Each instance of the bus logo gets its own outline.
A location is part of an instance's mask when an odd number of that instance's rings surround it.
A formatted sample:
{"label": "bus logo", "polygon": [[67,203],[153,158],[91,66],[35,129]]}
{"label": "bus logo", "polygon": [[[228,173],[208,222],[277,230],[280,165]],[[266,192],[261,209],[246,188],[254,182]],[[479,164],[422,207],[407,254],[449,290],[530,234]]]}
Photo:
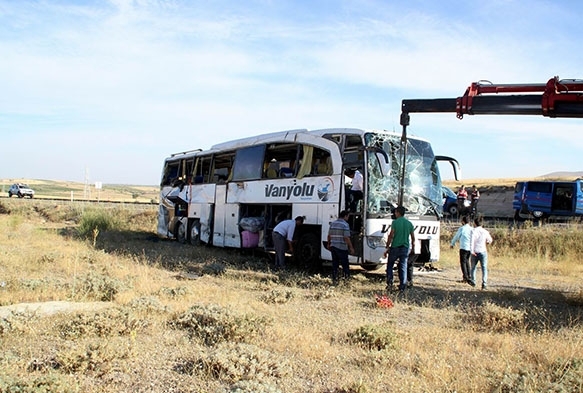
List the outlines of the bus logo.
{"label": "bus logo", "polygon": [[325,178],[318,186],[317,188],[317,192],[318,196],[321,201],[327,201],[332,193],[334,188],[333,183],[331,178]]}
{"label": "bus logo", "polygon": [[289,200],[293,198],[299,198],[304,200],[312,199],[316,191],[318,198],[322,201],[327,201],[332,194],[334,188],[332,179],[326,178],[316,186],[305,182],[299,184],[294,180],[293,184],[289,185],[278,186],[273,184],[267,184],[265,187],[265,198],[285,198],[285,200]]}

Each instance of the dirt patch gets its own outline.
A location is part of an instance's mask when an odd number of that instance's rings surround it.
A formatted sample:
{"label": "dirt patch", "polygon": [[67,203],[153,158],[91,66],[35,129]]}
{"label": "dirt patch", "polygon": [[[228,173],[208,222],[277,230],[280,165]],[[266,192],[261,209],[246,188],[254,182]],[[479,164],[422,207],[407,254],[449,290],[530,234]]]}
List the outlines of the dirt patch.
{"label": "dirt patch", "polygon": [[104,302],[90,302],[84,303],[64,301],[47,301],[49,302],[29,303],[23,303],[4,306],[0,307],[0,318],[7,318],[12,314],[31,313],[44,316],[51,315],[58,313],[68,313],[80,311],[97,310],[112,306],[112,303]]}

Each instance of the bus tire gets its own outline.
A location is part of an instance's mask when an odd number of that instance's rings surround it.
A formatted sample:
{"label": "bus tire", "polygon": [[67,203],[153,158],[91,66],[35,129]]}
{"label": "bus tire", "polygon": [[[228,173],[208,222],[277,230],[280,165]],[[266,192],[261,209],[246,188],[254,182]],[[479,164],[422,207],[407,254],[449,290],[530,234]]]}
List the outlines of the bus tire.
{"label": "bus tire", "polygon": [[187,238],[188,233],[187,228],[187,227],[184,223],[180,222],[178,224],[177,222],[176,237],[177,241],[182,244],[186,244],[188,239]]}
{"label": "bus tire", "polygon": [[296,264],[300,267],[312,272],[319,270],[321,266],[320,251],[320,242],[317,236],[313,233],[306,233],[300,237],[294,250],[294,257]]}

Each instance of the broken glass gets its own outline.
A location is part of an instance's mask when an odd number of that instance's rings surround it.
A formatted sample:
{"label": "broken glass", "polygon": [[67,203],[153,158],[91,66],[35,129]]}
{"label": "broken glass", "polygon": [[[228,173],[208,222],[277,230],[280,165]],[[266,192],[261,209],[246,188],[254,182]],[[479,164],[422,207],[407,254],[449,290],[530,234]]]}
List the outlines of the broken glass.
{"label": "broken glass", "polygon": [[442,205],[441,182],[438,166],[430,144],[426,141],[415,139],[407,139],[406,144],[402,143],[400,135],[385,133],[370,133],[365,136],[365,142],[368,147],[382,148],[387,154],[389,159],[390,169],[388,174],[383,175],[383,163],[378,154],[374,154],[371,150],[367,151],[368,186],[367,205],[367,210],[369,217],[378,217],[389,216],[393,208],[398,206],[401,186],[403,186],[403,199],[402,204],[407,210],[407,214],[440,216],[442,212]]}

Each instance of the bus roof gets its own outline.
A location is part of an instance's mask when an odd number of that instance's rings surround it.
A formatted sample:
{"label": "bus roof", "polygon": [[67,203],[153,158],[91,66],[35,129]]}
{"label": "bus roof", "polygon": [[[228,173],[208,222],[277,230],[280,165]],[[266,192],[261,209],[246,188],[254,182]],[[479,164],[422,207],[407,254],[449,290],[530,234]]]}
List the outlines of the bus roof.
{"label": "bus roof", "polygon": [[[175,153],[170,156],[168,160],[183,158],[187,156],[205,155],[226,150],[236,149],[257,144],[273,142],[282,142],[289,141],[290,143],[294,142],[298,134],[305,134],[317,137],[322,137],[331,134],[347,134],[363,136],[368,133],[379,133],[398,136],[402,134],[391,131],[383,130],[368,130],[352,128],[329,128],[325,129],[310,130],[304,129],[294,129],[285,131],[281,131],[257,135],[228,141],[213,145],[209,150],[200,150],[200,149],[183,152]],[[425,141],[425,139],[412,136],[408,138]]]}

